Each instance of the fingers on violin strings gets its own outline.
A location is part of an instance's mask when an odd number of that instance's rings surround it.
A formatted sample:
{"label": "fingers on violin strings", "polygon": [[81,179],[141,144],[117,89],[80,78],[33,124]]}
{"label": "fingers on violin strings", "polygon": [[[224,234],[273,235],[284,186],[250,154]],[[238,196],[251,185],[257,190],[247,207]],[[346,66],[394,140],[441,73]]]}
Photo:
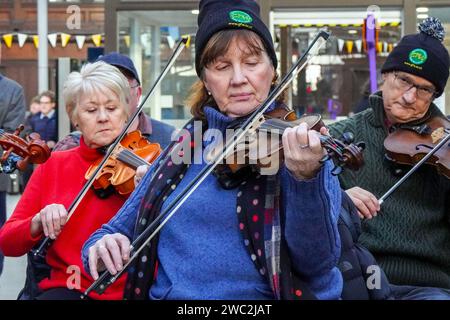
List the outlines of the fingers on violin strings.
{"label": "fingers on violin strings", "polygon": [[293,138],[293,140],[297,146],[293,147],[297,152],[302,152],[306,149],[310,148],[310,143],[308,135],[308,127],[306,123],[301,123],[295,130],[296,137],[295,141]]}
{"label": "fingers on violin strings", "polygon": [[309,146],[312,152],[316,154],[322,153],[322,148],[319,136],[317,132],[310,130],[308,133]]}
{"label": "fingers on violin strings", "polygon": [[323,135],[331,136],[330,135],[328,128],[325,126],[324,126],[320,128],[320,133]]}

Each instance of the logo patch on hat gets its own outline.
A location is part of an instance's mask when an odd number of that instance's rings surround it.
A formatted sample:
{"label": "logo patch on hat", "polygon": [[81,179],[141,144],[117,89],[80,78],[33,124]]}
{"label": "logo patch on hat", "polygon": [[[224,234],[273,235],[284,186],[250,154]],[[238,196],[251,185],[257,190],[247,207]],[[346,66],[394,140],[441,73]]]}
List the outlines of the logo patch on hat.
{"label": "logo patch on hat", "polygon": [[253,20],[253,19],[250,15],[245,12],[241,11],[231,11],[229,14],[230,19],[235,22],[247,24],[252,22]]}
{"label": "logo patch on hat", "polygon": [[427,52],[425,50],[417,48],[417,49],[412,50],[409,55],[409,59],[413,64],[420,65],[426,62],[428,58]]}

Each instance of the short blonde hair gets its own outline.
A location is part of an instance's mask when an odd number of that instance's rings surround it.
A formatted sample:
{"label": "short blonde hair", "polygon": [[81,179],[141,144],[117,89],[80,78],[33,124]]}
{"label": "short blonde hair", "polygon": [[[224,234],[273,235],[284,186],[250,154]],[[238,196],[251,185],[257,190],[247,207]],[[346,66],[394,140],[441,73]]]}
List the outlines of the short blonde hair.
{"label": "short blonde hair", "polygon": [[119,69],[102,61],[93,63],[89,63],[83,66],[80,72],[73,72],[69,74],[68,78],[64,84],[63,95],[66,107],[66,111],[73,124],[74,120],[74,115],[80,98],[86,94],[94,94],[97,90],[102,91],[105,89],[109,89],[117,95],[127,117],[130,115],[130,88],[127,78],[121,73]]}

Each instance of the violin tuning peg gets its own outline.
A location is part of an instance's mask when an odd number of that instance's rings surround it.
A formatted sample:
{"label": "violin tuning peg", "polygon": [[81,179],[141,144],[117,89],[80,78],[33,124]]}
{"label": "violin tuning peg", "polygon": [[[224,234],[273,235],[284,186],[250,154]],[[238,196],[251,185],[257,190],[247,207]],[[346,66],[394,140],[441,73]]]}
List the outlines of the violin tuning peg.
{"label": "violin tuning peg", "polygon": [[361,141],[362,142],[359,142],[356,144],[359,149],[360,147],[360,150],[364,150],[366,146],[365,142]]}
{"label": "violin tuning peg", "polygon": [[341,166],[335,166],[331,172],[333,176],[334,175],[335,176],[340,174],[340,172],[341,174],[343,170]]}
{"label": "violin tuning peg", "polygon": [[323,164],[324,163],[329,160],[330,160],[330,156],[329,155],[325,155],[320,161],[319,159],[319,163]]}
{"label": "violin tuning peg", "polygon": [[353,143],[354,139],[354,137],[353,133],[349,132],[345,132],[342,137],[342,141],[343,140],[345,144],[349,144]]}

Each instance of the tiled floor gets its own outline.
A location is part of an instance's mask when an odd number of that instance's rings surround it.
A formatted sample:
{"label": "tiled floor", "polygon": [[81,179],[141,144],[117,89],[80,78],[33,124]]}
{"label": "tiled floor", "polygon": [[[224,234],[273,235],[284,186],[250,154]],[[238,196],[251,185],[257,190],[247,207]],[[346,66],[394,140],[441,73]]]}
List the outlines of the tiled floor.
{"label": "tiled floor", "polygon": [[[22,288],[25,282],[26,260],[26,255],[18,258],[13,258],[5,257],[4,268],[2,275],[0,277],[0,300],[12,300],[16,299],[19,292]],[[20,198],[20,195],[7,195],[7,212],[8,216],[11,214]]]}

